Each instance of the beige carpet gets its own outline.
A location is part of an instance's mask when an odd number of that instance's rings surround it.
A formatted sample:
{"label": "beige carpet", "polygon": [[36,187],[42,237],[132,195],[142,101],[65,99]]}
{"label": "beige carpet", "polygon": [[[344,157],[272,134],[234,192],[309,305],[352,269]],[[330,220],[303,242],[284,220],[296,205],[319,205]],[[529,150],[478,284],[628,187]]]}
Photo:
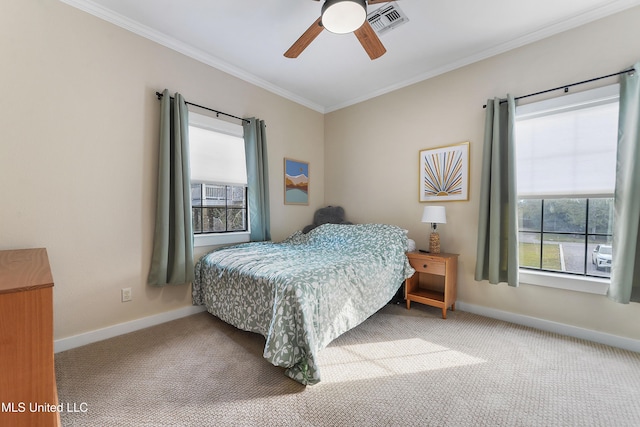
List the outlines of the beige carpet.
{"label": "beige carpet", "polygon": [[355,329],[342,336],[321,352],[322,383],[306,388],[284,376],[282,368],[274,367],[262,357],[263,337],[235,329],[206,312],[55,355],[60,401],[85,410],[62,415],[63,426],[476,426],[640,426],[640,354],[523,327],[459,311],[450,313],[447,320],[440,319],[440,310],[415,304],[409,312],[401,306],[389,305]]}

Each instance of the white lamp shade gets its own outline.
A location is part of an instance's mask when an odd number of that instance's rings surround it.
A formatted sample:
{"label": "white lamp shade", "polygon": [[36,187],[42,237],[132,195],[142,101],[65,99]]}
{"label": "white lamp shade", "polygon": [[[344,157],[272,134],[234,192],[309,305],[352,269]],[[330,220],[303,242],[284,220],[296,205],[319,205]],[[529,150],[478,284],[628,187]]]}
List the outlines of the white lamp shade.
{"label": "white lamp shade", "polygon": [[425,206],[424,209],[421,222],[430,223],[437,223],[446,224],[446,211],[444,206]]}
{"label": "white lamp shade", "polygon": [[352,32],[359,28],[364,22],[367,16],[365,0],[326,0],[322,7],[322,17],[321,21],[324,28],[331,32],[339,34],[343,34]]}

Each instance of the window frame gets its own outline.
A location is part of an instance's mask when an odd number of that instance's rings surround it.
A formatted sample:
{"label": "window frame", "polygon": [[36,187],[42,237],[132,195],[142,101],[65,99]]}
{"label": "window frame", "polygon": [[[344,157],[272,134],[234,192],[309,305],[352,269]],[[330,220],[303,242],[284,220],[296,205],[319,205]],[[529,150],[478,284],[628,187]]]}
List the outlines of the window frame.
{"label": "window frame", "polygon": [[[519,280],[520,284],[545,287],[601,295],[606,295],[610,285],[610,278],[590,276],[571,273],[564,273],[523,267],[519,267]],[[567,101],[562,97],[553,98],[516,107],[516,121],[527,116],[537,116],[543,109],[548,111],[552,110],[556,113],[564,112],[579,108],[581,104],[588,103],[595,105],[613,102],[619,102],[619,83],[572,94],[577,101],[572,102],[573,106],[567,107]],[[562,198],[593,198],[597,195],[592,196],[576,195],[566,195]],[[560,197],[546,197],[540,194],[539,199],[551,199]],[[614,195],[598,195],[599,196],[614,197]],[[518,197],[518,201],[524,198],[533,198],[529,197]],[[585,248],[585,254],[588,258],[588,253]]]}
{"label": "window frame", "polygon": [[[592,220],[597,221],[590,216],[590,205],[596,204],[596,200],[606,199],[613,201],[613,195],[610,197],[587,197],[565,198],[550,198],[536,199],[522,198],[518,199],[518,203],[525,200],[531,200],[540,201],[540,217],[539,222],[534,229],[525,228],[518,230],[519,236],[526,235],[538,235],[541,246],[539,257],[539,263],[537,267],[528,265],[519,267],[520,269],[536,271],[557,272],[561,274],[573,275],[579,277],[609,278],[589,271],[589,254],[596,249],[589,249],[589,245],[597,247],[601,245],[610,245],[613,239],[612,228],[609,228],[609,232],[595,231],[588,231],[594,229]],[[544,235],[559,236],[579,236],[582,238],[577,241],[566,240],[558,240],[558,242],[570,243],[584,245],[583,247],[582,272],[577,271],[572,269],[565,272],[561,272],[544,266],[544,245],[554,241],[554,238],[546,239]],[[551,230],[546,228],[545,223],[545,213],[547,209],[544,202],[552,203],[558,200],[584,200],[584,227],[580,230]],[[611,210],[611,214],[608,219],[613,222],[613,213]],[[519,241],[522,242],[527,240],[525,239]],[[592,210],[597,208],[592,206]]]}
{"label": "window frame", "polygon": [[[612,238],[612,234],[604,233],[590,233],[586,230],[576,233],[552,231],[543,231],[544,225],[540,224],[540,231],[520,230],[519,228],[519,233],[523,233],[540,234],[541,238],[544,234],[579,234],[585,236],[584,261],[586,263],[584,273],[572,272],[560,272],[542,268],[528,267],[524,266],[519,268],[520,282],[525,284],[550,287],[596,294],[602,295],[606,295],[610,281],[609,277],[590,275],[588,274],[589,252],[587,240],[589,236],[610,237]],[[587,198],[584,209],[588,209],[589,201],[595,198]],[[587,221],[584,226],[589,226]],[[551,198],[541,200],[552,200]],[[544,243],[543,238],[540,243]]]}
{"label": "window frame", "polygon": [[[195,209],[201,209],[201,222],[204,217],[203,211],[206,209],[225,209],[225,220],[226,230],[218,231],[197,231],[194,226],[193,235],[208,235],[232,233],[241,233],[249,231],[248,212],[248,185],[242,184],[216,183],[201,181],[191,181],[192,193],[193,196],[194,186],[198,186],[198,190],[201,195],[201,204],[196,206],[192,204],[192,216]],[[229,211],[239,211],[243,211],[243,220],[246,230],[228,230],[228,215]],[[233,188],[242,189],[242,201],[244,201],[244,206],[238,207],[228,203],[233,202],[234,198],[228,199],[229,191],[233,192]],[[207,197],[205,193],[209,189],[206,187],[219,187],[214,189],[224,194],[224,196]],[[223,203],[217,204],[209,204],[205,201],[218,201]]]}
{"label": "window frame", "polygon": [[[230,231],[206,233],[197,233],[193,232],[193,241],[194,247],[214,246],[250,242],[250,215],[248,195],[249,188],[248,184],[241,184],[245,186],[246,208],[246,217],[247,231]],[[231,135],[244,139],[243,127],[217,118],[194,112],[189,110],[189,126],[195,126],[209,131]],[[197,180],[191,183],[196,183],[222,185],[239,185],[236,183],[217,182],[215,183]]]}
{"label": "window frame", "polygon": [[530,285],[560,289],[600,295],[606,295],[610,284],[610,279],[604,278],[598,278],[590,276],[579,276],[562,273],[555,273],[547,271],[539,271],[521,268],[519,271],[519,280],[520,284]]}

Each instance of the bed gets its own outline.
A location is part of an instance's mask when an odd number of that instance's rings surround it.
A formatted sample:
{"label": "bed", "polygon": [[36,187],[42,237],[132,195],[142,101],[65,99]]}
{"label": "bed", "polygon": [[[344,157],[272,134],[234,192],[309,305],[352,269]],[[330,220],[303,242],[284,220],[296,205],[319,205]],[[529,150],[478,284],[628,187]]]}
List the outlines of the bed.
{"label": "bed", "polygon": [[355,327],[376,312],[392,299],[404,280],[414,273],[405,254],[407,246],[407,232],[399,227],[383,224],[324,224],[306,233],[298,231],[280,243],[268,242],[248,243],[217,249],[205,255],[197,262],[193,287],[193,304],[205,305],[209,313],[240,329],[261,334],[266,338],[263,356],[274,365],[284,367],[287,376],[305,385],[317,384],[321,378],[317,358],[318,352],[343,333]]}

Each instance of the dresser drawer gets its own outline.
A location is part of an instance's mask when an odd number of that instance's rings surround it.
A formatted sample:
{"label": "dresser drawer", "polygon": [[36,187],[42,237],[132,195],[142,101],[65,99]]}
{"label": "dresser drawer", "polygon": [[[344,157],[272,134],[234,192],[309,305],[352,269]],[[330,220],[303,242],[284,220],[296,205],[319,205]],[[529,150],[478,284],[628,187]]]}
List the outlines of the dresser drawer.
{"label": "dresser drawer", "polygon": [[410,263],[413,268],[418,272],[423,273],[427,273],[437,275],[445,275],[445,261],[440,259],[426,257],[424,258],[414,258],[410,259]]}

